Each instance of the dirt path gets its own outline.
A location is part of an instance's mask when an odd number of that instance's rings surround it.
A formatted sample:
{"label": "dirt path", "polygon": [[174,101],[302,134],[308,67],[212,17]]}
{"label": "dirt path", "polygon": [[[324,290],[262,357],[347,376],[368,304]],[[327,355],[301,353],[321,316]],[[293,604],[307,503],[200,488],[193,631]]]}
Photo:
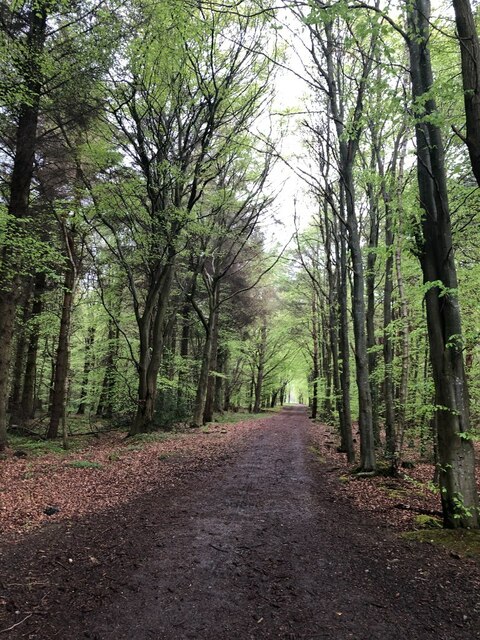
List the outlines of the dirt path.
{"label": "dirt path", "polygon": [[[397,638],[446,640],[480,638],[480,598],[477,569],[431,547],[408,544],[397,539],[391,531],[355,512],[336,492],[336,481],[309,451],[306,434],[308,422],[304,409],[289,408],[260,425],[242,451],[222,461],[217,468],[202,471],[169,497],[152,493],[123,510],[69,527],[49,528],[27,544],[17,546],[14,553],[19,563],[38,561],[48,586],[43,596],[49,613],[42,621],[29,619],[4,637],[116,640],[166,639],[241,640],[268,638],[386,640]],[[64,555],[71,556],[71,567],[65,564]],[[38,567],[31,579],[41,580]]]}

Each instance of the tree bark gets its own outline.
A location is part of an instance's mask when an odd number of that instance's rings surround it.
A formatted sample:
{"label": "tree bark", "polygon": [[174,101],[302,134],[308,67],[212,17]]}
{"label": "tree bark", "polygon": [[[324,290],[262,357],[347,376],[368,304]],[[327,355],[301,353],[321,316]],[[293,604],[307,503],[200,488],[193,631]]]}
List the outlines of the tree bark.
{"label": "tree bark", "polygon": [[468,391],[464,368],[461,319],[458,300],[456,271],[452,242],[450,213],[447,192],[443,144],[440,130],[436,122],[436,105],[431,95],[433,80],[429,49],[429,31],[430,5],[428,0],[416,0],[411,4],[407,4],[407,19],[410,36],[408,42],[413,97],[416,113],[417,172],[420,202],[423,212],[421,223],[422,237],[418,238],[419,257],[424,277],[428,333],[435,393],[440,481],[444,526],[450,528],[479,527],[478,498],[475,480],[475,462],[472,442],[469,438],[470,424]]}
{"label": "tree bark", "polygon": [[373,429],[371,396],[369,379],[367,345],[365,322],[366,318],[365,301],[365,284],[362,253],[357,219],[355,214],[354,193],[353,168],[349,163],[344,163],[341,173],[345,189],[348,232],[348,240],[353,272],[352,311],[355,346],[356,378],[359,402],[360,461],[360,467],[362,471],[372,471],[376,469],[375,448]]}
{"label": "tree bark", "polygon": [[478,185],[480,186],[480,43],[472,10],[469,0],[453,0],[457,32],[460,45],[463,88],[466,125],[466,136],[461,135],[468,149],[472,170]]}
{"label": "tree bark", "polygon": [[393,366],[394,355],[391,324],[393,319],[392,308],[393,282],[393,261],[394,239],[392,213],[390,201],[385,198],[385,242],[387,254],[385,265],[385,276],[383,310],[383,354],[385,371],[384,388],[385,414],[385,446],[387,457],[394,469],[396,465],[396,455],[395,412]]}
{"label": "tree bark", "polygon": [[258,360],[256,368],[256,374],[254,388],[254,400],[253,413],[259,413],[261,409],[261,402],[262,398],[266,356],[267,338],[268,333],[266,320],[264,320],[260,332],[260,339],[258,356]]}
{"label": "tree bark", "polygon": [[347,255],[346,240],[343,231],[339,230],[340,253],[339,260],[340,266],[337,276],[338,283],[337,287],[339,302],[339,351],[341,363],[340,372],[340,380],[342,392],[342,410],[344,421],[343,425],[344,429],[341,433],[341,447],[342,451],[346,452],[348,461],[352,463],[355,459],[355,454],[353,444],[350,387],[350,350],[349,327],[348,294]]}
{"label": "tree bark", "polygon": [[214,400],[214,404],[213,408],[215,413],[223,413],[225,401],[225,380],[224,376],[227,370],[226,366],[227,364],[227,352],[223,346],[219,346],[217,350],[217,371],[223,375],[215,378]]}
{"label": "tree bark", "polygon": [[215,317],[214,319],[212,331],[212,340],[208,375],[207,390],[203,414],[203,423],[212,422],[214,415],[214,406],[216,382],[217,378],[211,375],[212,371],[217,371],[218,355],[218,342],[219,320],[219,313],[217,308],[214,312]]}
{"label": "tree bark", "polygon": [[68,381],[70,335],[71,319],[74,296],[77,280],[77,272],[75,238],[73,231],[67,230],[65,236],[68,256],[64,285],[64,292],[57,349],[55,361],[50,420],[46,438],[53,439],[58,436],[58,431],[66,410],[67,387]]}
{"label": "tree bark", "polygon": [[182,326],[181,324],[180,347],[180,356],[182,360],[182,364],[179,370],[178,378],[177,401],[177,412],[182,413],[185,408],[185,388],[188,383],[188,379],[187,370],[189,362],[190,339],[191,319],[190,321],[191,305],[186,303],[182,308],[181,317]]}
{"label": "tree bark", "polygon": [[88,394],[89,377],[93,366],[92,355],[92,351],[94,346],[95,336],[95,326],[88,328],[85,338],[84,363],[83,375],[81,389],[81,399],[77,411],[77,415],[84,415],[86,410]]}
{"label": "tree bark", "polygon": [[31,299],[33,288],[33,280],[29,279],[25,284],[23,294],[20,301],[20,305],[24,307],[21,321],[17,325],[16,331],[17,335],[14,363],[12,374],[12,390],[9,403],[10,419],[10,424],[17,424],[21,423],[23,419],[22,398],[24,379],[24,373],[26,361],[26,355],[28,328],[28,324],[32,316]]}
{"label": "tree bark", "polygon": [[43,296],[46,286],[46,277],[45,273],[38,273],[35,278],[34,294],[31,312],[31,325],[29,334],[23,388],[21,404],[22,418],[28,420],[33,419],[36,411],[36,381],[39,335],[39,326],[38,321],[43,309]]}
{"label": "tree bark", "polygon": [[379,398],[378,383],[375,379],[374,373],[377,367],[377,354],[375,350],[376,345],[375,332],[375,269],[377,258],[379,231],[378,208],[378,198],[373,192],[373,188],[370,184],[369,193],[369,201],[370,227],[367,258],[366,281],[367,306],[366,313],[367,348],[368,356],[368,367],[370,382],[370,389],[372,408],[372,426],[375,444],[380,445],[380,434],[378,410]]}
{"label": "tree bark", "polygon": [[312,303],[311,307],[312,329],[313,350],[312,355],[312,387],[311,410],[311,418],[316,420],[318,413],[318,385],[320,373],[319,358],[319,337],[317,299],[317,294],[312,282]]}
{"label": "tree bark", "polygon": [[139,328],[140,348],[138,367],[139,381],[138,388],[137,411],[128,435],[133,435],[146,432],[151,429],[154,417],[157,392],[157,380],[162,360],[164,341],[164,324],[174,276],[176,255],[173,247],[169,255],[169,259],[163,269],[158,290],[154,292],[142,317],[137,317],[137,323]]}

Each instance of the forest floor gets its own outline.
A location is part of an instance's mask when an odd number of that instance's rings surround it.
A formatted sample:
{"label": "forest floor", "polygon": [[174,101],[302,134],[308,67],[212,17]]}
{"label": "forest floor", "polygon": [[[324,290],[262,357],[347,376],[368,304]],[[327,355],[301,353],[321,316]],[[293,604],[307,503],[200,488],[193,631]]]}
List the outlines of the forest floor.
{"label": "forest floor", "polygon": [[[396,638],[448,640],[480,638],[480,567],[476,561],[458,552],[403,538],[398,531],[411,529],[417,515],[439,509],[422,467],[410,470],[408,478],[353,480],[335,448],[334,438],[326,427],[311,423],[303,407],[286,407],[281,413],[232,425],[211,425],[203,430],[130,442],[114,433],[78,451],[17,458],[12,455],[0,462],[0,525],[3,534],[0,549],[0,634],[8,638],[130,640],[238,640],[281,638],[291,640],[387,640]],[[58,509],[52,516],[43,513],[47,507]],[[435,529],[426,531],[434,539]]]}

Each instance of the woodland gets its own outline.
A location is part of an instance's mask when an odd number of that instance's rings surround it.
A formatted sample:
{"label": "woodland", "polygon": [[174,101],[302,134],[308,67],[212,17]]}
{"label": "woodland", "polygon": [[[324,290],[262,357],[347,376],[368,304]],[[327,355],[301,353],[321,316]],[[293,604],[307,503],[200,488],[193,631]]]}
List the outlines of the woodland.
{"label": "woodland", "polygon": [[[286,2],[274,7],[260,0],[200,0],[5,0],[0,5],[0,449],[6,457],[26,440],[58,441],[65,449],[78,434],[123,429],[131,436],[183,426],[198,428],[227,412],[259,412],[292,402],[308,404],[311,417],[337,429],[340,451],[359,476],[400,473],[407,440],[434,465],[445,528],[479,528],[474,452],[480,418],[480,219],[480,48],[477,9],[464,0],[430,6],[428,0]],[[300,198],[289,207],[286,242],[272,241],[269,233],[284,203],[277,167],[287,168],[297,181]],[[279,76],[290,74],[305,85],[299,107],[278,109]],[[296,151],[283,151],[282,139],[296,136]]]}

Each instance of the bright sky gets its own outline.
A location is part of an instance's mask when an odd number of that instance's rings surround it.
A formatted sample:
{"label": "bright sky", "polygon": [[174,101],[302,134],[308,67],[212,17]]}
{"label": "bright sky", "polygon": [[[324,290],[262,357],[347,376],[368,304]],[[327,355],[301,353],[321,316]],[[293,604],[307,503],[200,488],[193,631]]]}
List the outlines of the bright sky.
{"label": "bright sky", "polygon": [[[268,244],[278,242],[283,245],[287,242],[295,231],[294,216],[295,209],[301,229],[305,227],[312,215],[314,204],[308,196],[307,184],[294,172],[299,165],[299,157],[303,152],[301,122],[305,108],[305,98],[308,93],[308,86],[300,77],[304,72],[302,64],[295,52],[295,38],[301,28],[291,14],[284,12],[280,19],[284,21],[285,26],[281,31],[281,37],[286,44],[286,60],[283,68],[278,68],[276,80],[273,123],[274,136],[281,132],[281,148],[277,150],[285,161],[278,160],[271,174],[271,184],[279,194],[273,208],[275,213],[265,231]],[[275,224],[276,219],[281,224]]]}

